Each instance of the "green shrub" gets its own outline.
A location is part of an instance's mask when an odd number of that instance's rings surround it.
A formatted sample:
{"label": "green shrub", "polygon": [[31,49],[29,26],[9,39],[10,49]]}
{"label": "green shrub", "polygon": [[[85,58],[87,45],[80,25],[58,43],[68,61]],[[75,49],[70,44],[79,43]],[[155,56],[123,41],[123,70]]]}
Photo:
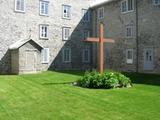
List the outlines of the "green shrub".
{"label": "green shrub", "polygon": [[130,87],[131,85],[131,80],[122,74],[117,72],[105,72],[101,74],[95,71],[89,72],[87,71],[83,77],[77,81],[77,85],[80,86],[88,88],[103,88],[107,89],[114,88],[126,87]]}

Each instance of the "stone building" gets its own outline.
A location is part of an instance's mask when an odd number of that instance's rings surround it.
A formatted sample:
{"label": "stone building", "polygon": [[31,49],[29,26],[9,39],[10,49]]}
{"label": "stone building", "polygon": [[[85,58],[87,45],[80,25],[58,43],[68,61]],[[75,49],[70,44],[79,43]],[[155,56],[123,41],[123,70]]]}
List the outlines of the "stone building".
{"label": "stone building", "polygon": [[[95,3],[95,0],[18,0],[0,0],[0,19],[1,17],[0,26],[0,73],[15,73],[19,74],[24,73],[42,71],[49,69],[78,69],[82,70],[90,68],[97,68],[99,61],[98,44],[94,43],[87,43],[83,41],[86,37],[94,36],[92,37],[98,37],[98,27],[101,22],[105,25],[105,37],[115,39],[115,44],[106,44],[104,49],[105,53],[105,68],[121,71],[148,72],[160,73],[160,54],[158,54],[160,50],[160,19],[160,0],[105,0],[99,3]],[[31,61],[27,58],[33,58]]]}
{"label": "stone building", "polygon": [[[94,36],[98,35],[98,27],[100,22],[104,23],[105,27],[105,37],[109,37],[113,38],[116,42],[114,45],[106,43],[105,47],[105,57],[104,59],[106,68],[122,71],[145,72],[156,73],[160,73],[160,53],[159,55],[160,47],[160,0],[110,0],[97,4],[91,6],[93,19],[93,28],[92,28]],[[97,64],[99,59],[98,56],[97,51],[99,48],[97,44],[93,44],[93,61],[94,65],[98,66]]]}
{"label": "stone building", "polygon": [[[91,34],[90,29],[91,24],[91,20],[90,13],[88,10],[90,5],[91,0],[0,0],[0,19],[1,17],[0,24],[0,73],[11,73],[14,69],[11,67],[15,66],[13,61],[13,54],[11,55],[12,50],[8,49],[16,42],[21,43],[22,40],[31,39],[44,48],[41,51],[41,58],[35,58],[41,60],[41,64],[37,63],[40,70],[44,70],[51,69],[85,69],[90,67],[91,61],[90,55],[91,49],[91,45],[83,42],[83,40]],[[27,57],[22,59],[26,59],[26,61],[20,61],[18,62],[25,62],[20,64],[25,64],[27,61]],[[24,52],[25,55],[28,52]],[[34,70],[29,72],[34,72]]]}

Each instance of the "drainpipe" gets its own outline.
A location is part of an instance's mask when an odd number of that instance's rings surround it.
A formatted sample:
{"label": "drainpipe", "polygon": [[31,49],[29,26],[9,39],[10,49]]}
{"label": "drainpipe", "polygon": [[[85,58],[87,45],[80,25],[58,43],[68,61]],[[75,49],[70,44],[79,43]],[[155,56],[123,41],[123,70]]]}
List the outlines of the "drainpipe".
{"label": "drainpipe", "polygon": [[137,54],[136,61],[136,71],[138,74],[139,70],[139,44],[138,31],[139,33],[138,24],[138,0],[134,0],[136,1],[136,56]]}

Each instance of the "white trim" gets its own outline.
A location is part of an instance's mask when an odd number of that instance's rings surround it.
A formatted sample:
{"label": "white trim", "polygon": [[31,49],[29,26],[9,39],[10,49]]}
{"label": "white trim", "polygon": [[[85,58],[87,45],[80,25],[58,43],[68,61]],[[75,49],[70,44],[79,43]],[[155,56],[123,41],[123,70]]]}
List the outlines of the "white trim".
{"label": "white trim", "polygon": [[[23,0],[24,3],[23,4],[24,9],[23,7],[24,10],[21,10],[17,9],[17,1],[19,0],[15,0],[15,6],[14,7],[16,8],[14,8],[16,12],[25,13],[26,11],[26,0]],[[20,3],[22,3],[22,0],[20,0]]]}
{"label": "white trim", "polygon": [[[40,15],[45,16],[49,16],[49,1],[45,0],[39,0],[39,11]],[[47,4],[48,4],[48,13],[47,14],[43,13],[42,13],[41,9],[42,11],[42,3]],[[43,12],[46,12],[45,9],[46,11],[46,5]]]}
{"label": "white trim", "polygon": [[[62,27],[62,40],[66,41],[70,39],[71,32],[71,28],[69,27]],[[68,33],[66,33],[66,29],[68,32]],[[68,36],[65,35],[67,34]]]}
{"label": "white trim", "polygon": [[[83,48],[82,58],[82,62],[85,63],[90,63],[90,49],[89,48],[85,48],[84,50]],[[87,56],[88,54],[87,59],[88,60],[86,60],[85,56],[86,58],[85,53],[87,50]]]}
{"label": "white trim", "polygon": [[[49,25],[45,24],[40,24],[39,27],[39,35],[40,39],[49,39]],[[42,31],[42,27],[46,27],[47,29],[47,31]],[[46,37],[41,35],[44,34],[46,34]],[[42,33],[42,32],[43,32],[44,33]]]}
{"label": "white trim", "polygon": [[[62,59],[63,63],[70,63],[71,61],[71,48],[64,48],[62,51]],[[68,50],[69,51],[68,56],[68,60],[65,60],[65,50]],[[67,56],[67,55],[66,54],[66,56]]]}
{"label": "white trim", "polygon": [[[71,19],[71,6],[69,5],[64,5],[63,3],[62,8],[62,18],[65,19]],[[67,10],[65,14],[64,11],[65,7],[69,8],[65,10]]]}
{"label": "white trim", "polygon": [[[126,29],[126,38],[133,38],[133,26],[127,26]],[[128,35],[128,29],[132,30],[129,32],[131,32],[129,37]]]}
{"label": "white trim", "polygon": [[[126,49],[126,63],[129,64],[133,64],[133,60],[134,56],[133,49]],[[131,52],[131,58],[128,58],[128,52]]]}
{"label": "white trim", "polygon": [[[82,8],[82,18],[83,22],[89,23],[90,21],[90,10]],[[85,18],[86,16],[87,20]]]}
{"label": "white trim", "polygon": [[155,6],[160,5],[160,0],[158,0],[158,3],[156,5],[156,0],[153,0],[153,3]]}
{"label": "white trim", "polygon": [[[50,51],[49,51],[49,48],[44,48],[44,49],[42,49],[42,62],[43,64],[48,64],[50,60]],[[45,57],[46,57],[46,60],[45,60]],[[45,55],[47,55],[45,56]],[[47,57],[46,57],[47,56]]]}
{"label": "white trim", "polygon": [[[129,5],[128,0],[125,0],[121,1],[121,13],[125,14],[126,13],[133,12],[135,9],[135,0],[132,0],[133,10],[128,10],[129,6],[128,7],[128,3]],[[126,2],[126,11],[122,11],[122,6],[123,2]]]}
{"label": "white trim", "polygon": [[[98,13],[97,16],[98,14],[98,19],[103,19],[104,17],[104,7],[100,7],[99,9],[98,7]],[[100,13],[102,12],[102,17]]]}

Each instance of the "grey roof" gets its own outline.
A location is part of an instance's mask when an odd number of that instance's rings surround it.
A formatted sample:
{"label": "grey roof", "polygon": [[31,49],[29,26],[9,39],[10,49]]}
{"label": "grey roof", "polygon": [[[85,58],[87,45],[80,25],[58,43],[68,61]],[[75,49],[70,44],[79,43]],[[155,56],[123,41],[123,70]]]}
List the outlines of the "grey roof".
{"label": "grey roof", "polygon": [[17,49],[24,45],[26,43],[30,41],[32,41],[40,47],[43,48],[42,46],[33,40],[31,39],[26,39],[24,40],[20,40],[9,46],[9,49],[12,50]]}
{"label": "grey roof", "polygon": [[104,1],[93,3],[90,7],[90,8],[94,8],[99,6],[105,4],[115,1],[119,1],[117,0],[102,0]]}

